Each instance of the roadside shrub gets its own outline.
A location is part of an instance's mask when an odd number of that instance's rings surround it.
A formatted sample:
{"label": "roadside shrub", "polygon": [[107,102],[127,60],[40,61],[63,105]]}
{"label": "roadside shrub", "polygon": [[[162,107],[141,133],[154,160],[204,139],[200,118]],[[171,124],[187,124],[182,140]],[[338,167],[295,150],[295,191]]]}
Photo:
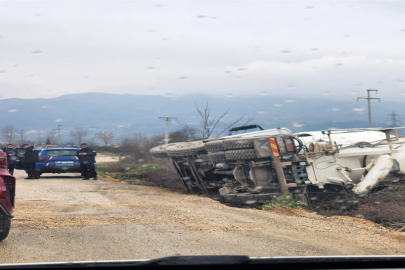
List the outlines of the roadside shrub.
{"label": "roadside shrub", "polygon": [[99,164],[97,165],[97,169],[100,175],[106,175],[119,180],[125,181],[131,184],[153,186],[161,187],[179,191],[184,191],[186,190],[174,169],[169,159],[158,159],[153,163],[138,164],[133,162],[131,158],[126,158],[119,162],[115,162]]}
{"label": "roadside shrub", "polygon": [[276,197],[275,198],[274,200],[269,200],[265,201],[262,207],[262,210],[269,210],[277,207],[290,208],[296,208],[307,205],[304,202],[290,198],[292,197],[288,195],[285,195]]}

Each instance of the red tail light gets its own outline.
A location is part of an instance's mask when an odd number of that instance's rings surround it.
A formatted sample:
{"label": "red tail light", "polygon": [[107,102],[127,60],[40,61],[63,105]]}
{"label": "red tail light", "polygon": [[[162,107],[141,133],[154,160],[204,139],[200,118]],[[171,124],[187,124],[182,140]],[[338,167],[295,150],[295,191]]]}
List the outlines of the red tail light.
{"label": "red tail light", "polygon": [[295,148],[294,144],[291,138],[286,138],[285,140],[284,138],[285,145],[288,152],[294,152],[296,151]]}

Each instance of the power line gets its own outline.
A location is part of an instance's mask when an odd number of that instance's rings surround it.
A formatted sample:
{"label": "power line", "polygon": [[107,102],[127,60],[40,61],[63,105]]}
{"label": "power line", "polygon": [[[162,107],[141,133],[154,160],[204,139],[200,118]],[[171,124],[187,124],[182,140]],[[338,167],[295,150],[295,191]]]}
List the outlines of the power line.
{"label": "power line", "polygon": [[357,101],[360,99],[367,99],[368,103],[368,127],[371,128],[371,107],[370,100],[373,99],[378,99],[380,103],[380,98],[370,98],[370,92],[373,91],[377,93],[378,93],[378,90],[367,90],[367,98],[363,97],[359,97],[358,96]]}
{"label": "power line", "polygon": [[157,118],[165,120],[166,124],[165,125],[165,144],[168,144],[169,138],[168,139],[169,133],[168,129],[169,125],[169,122],[173,119],[178,119],[174,117],[159,117]]}

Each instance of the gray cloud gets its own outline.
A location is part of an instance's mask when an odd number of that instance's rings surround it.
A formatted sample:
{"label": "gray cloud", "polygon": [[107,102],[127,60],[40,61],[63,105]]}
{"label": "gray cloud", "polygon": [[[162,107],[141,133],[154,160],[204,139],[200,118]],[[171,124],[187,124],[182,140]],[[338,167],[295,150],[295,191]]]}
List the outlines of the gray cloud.
{"label": "gray cloud", "polygon": [[328,92],[330,98],[353,98],[354,91],[361,95],[368,89],[380,89],[378,96],[394,100],[405,98],[402,94],[405,89],[405,25],[403,18],[405,2],[320,1],[304,2],[274,1],[140,1],[105,2],[93,1],[1,1],[0,23],[3,27],[0,33],[0,71],[0,94],[3,98],[16,97],[55,97],[63,94],[96,91],[115,93],[166,95],[180,95],[185,93],[202,92],[218,95],[244,95],[259,94],[264,91],[269,94],[291,96],[319,96]]}

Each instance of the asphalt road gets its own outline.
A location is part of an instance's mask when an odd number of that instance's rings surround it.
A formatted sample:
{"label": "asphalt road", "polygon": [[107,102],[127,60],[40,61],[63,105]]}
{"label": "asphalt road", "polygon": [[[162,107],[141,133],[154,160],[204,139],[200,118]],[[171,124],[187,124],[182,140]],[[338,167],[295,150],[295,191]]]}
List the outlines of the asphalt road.
{"label": "asphalt road", "polygon": [[304,211],[283,210],[268,212],[252,209],[231,208],[205,197],[178,193],[159,188],[131,185],[111,179],[83,181],[78,175],[44,175],[40,180],[24,180],[25,173],[16,171],[17,185],[16,207],[12,224],[12,232],[6,240],[0,243],[0,263],[56,262],[100,260],[119,260],[146,259],[174,255],[197,255],[242,254],[255,257],[282,256],[349,255],[368,255],[405,254],[405,233],[395,233],[361,219],[344,217],[323,217],[315,214],[309,215]]}

